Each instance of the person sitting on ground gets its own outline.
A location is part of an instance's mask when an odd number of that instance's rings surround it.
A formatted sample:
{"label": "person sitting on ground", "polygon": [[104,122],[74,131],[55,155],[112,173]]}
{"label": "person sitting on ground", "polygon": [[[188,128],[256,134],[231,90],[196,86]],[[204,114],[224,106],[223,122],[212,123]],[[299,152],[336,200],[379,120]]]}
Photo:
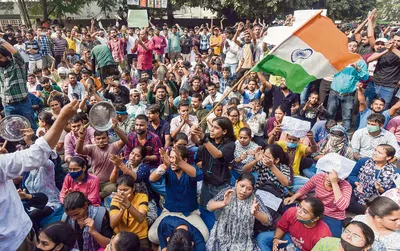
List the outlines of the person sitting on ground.
{"label": "person sitting on ground", "polygon": [[351,203],[348,209],[348,211],[358,214],[364,214],[367,207],[366,200],[370,200],[382,194],[386,191],[396,186],[393,178],[395,174],[400,172],[391,162],[395,154],[395,150],[392,146],[385,144],[379,144],[376,148],[372,158],[362,158],[357,162],[348,178],[349,182],[353,187],[353,191]]}
{"label": "person sitting on ground", "polygon": [[117,134],[120,139],[119,141],[109,144],[110,139],[107,132],[95,131],[94,136],[96,144],[94,145],[88,145],[84,146],[84,140],[86,132],[82,127],[79,133],[79,138],[78,142],[76,146],[76,153],[84,155],[90,157],[91,161],[91,165],[93,174],[97,177],[100,183],[100,196],[102,200],[116,190],[115,186],[110,180],[110,176],[112,173],[114,165],[109,159],[108,155],[114,154],[118,154],[126,144],[128,140],[126,135],[117,125],[117,120],[113,118],[113,129]]}
{"label": "person sitting on ground", "polygon": [[272,220],[267,208],[263,201],[254,192],[255,179],[250,173],[242,173],[236,181],[234,189],[228,188],[222,190],[211,200],[207,203],[207,210],[212,211],[220,210],[220,214],[215,223],[210,233],[210,237],[206,244],[206,249],[210,251],[229,250],[235,249],[240,250],[247,250],[252,251],[258,249],[254,236],[254,224],[255,220],[260,221],[263,225],[267,226],[271,224]]}
{"label": "person sitting on ground", "polygon": [[340,238],[331,237],[327,237],[323,238],[313,247],[312,251],[338,250],[353,250],[366,251],[371,250],[371,247],[374,242],[375,238],[373,230],[369,226],[362,222],[358,221],[353,221],[348,223],[342,233]]}
{"label": "person sitting on ground", "polygon": [[361,158],[371,158],[376,147],[381,144],[387,144],[392,146],[395,150],[395,157],[391,161],[393,162],[400,157],[400,148],[398,144],[395,136],[390,132],[386,131],[383,127],[385,120],[384,115],[378,113],[374,113],[369,115],[367,119],[368,126],[365,128],[360,129],[354,132],[351,142],[351,144],[354,154],[354,159],[358,160]]}
{"label": "person sitting on ground", "polygon": [[107,245],[106,251],[126,251],[137,250],[141,250],[140,240],[139,239],[137,235],[133,233],[124,231],[121,231],[112,238],[110,243],[111,244]]}
{"label": "person sitting on ground", "polygon": [[324,221],[329,227],[333,237],[340,237],[342,230],[342,221],[346,218],[345,211],[350,203],[352,188],[348,181],[340,179],[336,171],[332,170],[331,172],[314,175],[307,183],[292,196],[285,199],[284,204],[288,205],[294,202],[301,197],[306,195],[310,192],[315,189],[315,197],[321,200],[324,205]]}
{"label": "person sitting on ground", "polygon": [[70,193],[74,191],[79,191],[83,193],[93,205],[100,205],[101,203],[99,191],[100,191],[100,186],[99,179],[94,175],[89,173],[88,170],[90,167],[87,157],[82,155],[75,155],[71,160],[69,164],[69,174],[65,177],[61,192],[59,196],[61,203],[64,203],[65,197]]}
{"label": "person sitting on ground", "polygon": [[349,139],[345,128],[338,124],[339,125],[333,126],[330,130],[330,132],[325,139],[321,140],[318,144],[318,151],[312,155],[314,162],[312,166],[308,168],[303,169],[303,173],[307,178],[311,178],[312,176],[316,174],[316,162],[327,154],[332,153],[336,153],[351,160],[353,159],[353,152],[351,147],[349,144]]}
{"label": "person sitting on ground", "polygon": [[148,224],[146,220],[148,209],[148,196],[135,190],[135,181],[131,175],[127,174],[124,174],[117,179],[117,192],[114,196],[111,203],[110,218],[110,226],[114,229],[114,233],[118,233],[121,231],[126,231],[134,233],[140,238],[141,248],[150,247],[148,236]]}
{"label": "person sitting on ground", "polygon": [[257,241],[261,251],[275,251],[286,246],[289,249],[288,245],[292,246],[292,250],[310,251],[321,238],[327,237],[331,237],[332,235],[327,224],[323,221],[324,211],[324,205],[318,198],[312,197],[308,197],[294,207],[292,207],[287,210],[277,224],[277,227],[275,231],[269,231],[261,233],[257,237]]}
{"label": "person sitting on ground", "polygon": [[160,247],[161,251],[172,250],[184,250],[205,251],[205,243],[204,238],[198,229],[188,222],[182,218],[174,216],[166,216],[160,223],[158,227],[158,234],[160,243]]}
{"label": "person sitting on ground", "polygon": [[150,182],[156,182],[163,177],[166,179],[166,192],[164,210],[151,227],[149,231],[149,238],[152,243],[159,244],[159,239],[157,231],[158,226],[164,217],[171,215],[180,217],[186,220],[198,229],[202,234],[206,241],[208,238],[208,229],[200,217],[200,214],[198,210],[197,193],[197,182],[203,179],[203,172],[198,168],[187,163],[187,160],[189,156],[187,148],[180,146],[178,146],[173,148],[169,156],[163,148],[160,151],[163,163],[150,175]]}
{"label": "person sitting on ground", "polygon": [[96,251],[100,248],[105,248],[109,242],[113,234],[110,224],[109,214],[105,208],[91,205],[91,203],[82,192],[71,192],[66,197],[64,203],[64,214],[61,219],[73,228],[78,237],[74,247],[80,250]]}
{"label": "person sitting on ground", "polygon": [[[312,131],[309,131],[306,136],[310,142],[310,146],[305,145],[303,144],[299,144],[300,138],[298,138],[289,134],[287,136],[287,141],[281,141],[275,142],[288,154],[289,160],[289,165],[292,169],[294,174],[293,181],[293,187],[292,191],[295,192],[303,186],[308,180],[307,178],[300,176],[300,163],[303,158],[313,153],[317,152],[318,148],[313,135]],[[268,144],[273,144],[275,140],[273,136],[268,139]]]}
{"label": "person sitting on ground", "polygon": [[386,128],[386,126],[390,120],[395,114],[396,116],[397,111],[400,110],[400,101],[399,101],[388,109],[385,109],[385,99],[381,98],[377,98],[373,99],[369,109],[367,105],[366,99],[363,92],[362,83],[358,83],[357,86],[357,92],[359,104],[359,125],[357,129],[359,129],[367,127],[369,115],[374,114],[381,114],[385,117],[385,121],[383,127]]}
{"label": "person sitting on ground", "polygon": [[37,249],[44,251],[49,251],[53,250],[62,251],[78,251],[78,249],[75,249],[74,246],[78,237],[74,230],[71,226],[64,222],[57,222],[47,226],[40,231],[38,238]]}
{"label": "person sitting on ground", "polygon": [[386,197],[381,196],[374,199],[369,205],[366,213],[362,215],[358,215],[352,219],[355,221],[359,221],[364,223],[368,225],[374,232],[375,236],[375,240],[372,246],[372,250],[398,250],[399,245],[400,231],[400,206],[390,199]]}

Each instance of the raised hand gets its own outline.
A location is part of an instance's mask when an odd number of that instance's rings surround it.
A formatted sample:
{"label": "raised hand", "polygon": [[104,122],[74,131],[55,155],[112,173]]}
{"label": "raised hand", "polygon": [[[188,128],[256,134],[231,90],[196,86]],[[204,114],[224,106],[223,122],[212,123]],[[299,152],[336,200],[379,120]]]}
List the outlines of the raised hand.
{"label": "raised hand", "polygon": [[254,198],[251,208],[251,215],[255,216],[253,215],[255,215],[258,210],[259,212],[259,204],[256,199],[257,198]]}
{"label": "raised hand", "polygon": [[233,196],[234,190],[232,189],[230,189],[226,191],[224,195],[224,199],[223,201],[225,206],[229,204],[231,201]]}
{"label": "raised hand", "polygon": [[115,167],[119,168],[124,165],[123,162],[124,158],[122,154],[121,153],[118,157],[118,155],[110,154],[109,159],[110,161],[114,163]]}
{"label": "raised hand", "polygon": [[159,150],[160,156],[162,161],[167,167],[171,165],[171,162],[169,157],[170,151],[171,150],[166,151],[162,146]]}

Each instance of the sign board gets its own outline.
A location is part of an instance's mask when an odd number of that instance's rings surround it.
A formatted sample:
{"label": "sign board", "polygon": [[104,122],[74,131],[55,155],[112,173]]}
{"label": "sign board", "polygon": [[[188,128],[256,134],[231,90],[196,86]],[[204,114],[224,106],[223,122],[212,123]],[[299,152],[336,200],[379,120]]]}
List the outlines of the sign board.
{"label": "sign board", "polygon": [[147,7],[147,0],[140,0],[140,7]]}
{"label": "sign board", "polygon": [[128,13],[128,27],[140,27],[138,28],[149,27],[148,16],[147,10],[143,9],[138,9],[134,10],[129,10]]}
{"label": "sign board", "polygon": [[154,8],[154,0],[147,0],[147,7],[150,8]]}
{"label": "sign board", "polygon": [[139,5],[139,0],[127,0],[127,4],[130,5]]}
{"label": "sign board", "polygon": [[168,0],[161,0],[161,8],[167,8]]}

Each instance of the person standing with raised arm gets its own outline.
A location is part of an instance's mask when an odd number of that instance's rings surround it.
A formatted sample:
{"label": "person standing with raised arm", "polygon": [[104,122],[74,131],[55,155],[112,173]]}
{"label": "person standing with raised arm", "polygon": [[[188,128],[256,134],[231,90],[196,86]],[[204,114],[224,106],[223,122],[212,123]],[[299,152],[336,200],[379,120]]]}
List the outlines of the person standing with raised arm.
{"label": "person standing with raised arm", "polygon": [[[23,250],[29,249],[35,234],[31,231],[32,227],[32,223],[28,216],[25,212],[23,206],[13,182],[13,179],[22,175],[22,173],[39,168],[48,160],[51,153],[58,141],[63,130],[67,124],[68,120],[76,114],[79,104],[77,100],[73,100],[70,104],[66,105],[61,111],[57,119],[47,133],[36,141],[29,149],[24,150],[13,153],[0,155],[0,211],[4,217],[0,224],[0,245],[2,250],[16,250],[20,248]],[[6,153],[3,148],[2,153]]]}

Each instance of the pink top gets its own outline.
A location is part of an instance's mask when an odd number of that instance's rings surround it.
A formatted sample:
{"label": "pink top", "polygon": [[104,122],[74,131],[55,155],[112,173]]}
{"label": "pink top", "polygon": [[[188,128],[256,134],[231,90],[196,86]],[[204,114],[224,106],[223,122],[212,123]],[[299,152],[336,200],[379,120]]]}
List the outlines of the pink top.
{"label": "pink top", "polygon": [[83,183],[79,184],[72,179],[70,175],[68,175],[65,177],[61,192],[60,193],[60,201],[63,205],[64,204],[64,200],[66,196],[66,191],[70,190],[73,191],[79,191],[86,195],[89,201],[94,205],[100,205],[101,201],[99,193],[100,189],[100,185],[99,181],[97,177],[89,173],[87,178]]}
{"label": "pink top", "polygon": [[[75,154],[76,142],[77,138],[72,130],[65,136],[64,145],[65,154],[64,158],[67,159],[71,157]],[[93,144],[95,143],[94,138],[94,134],[95,130],[91,127],[88,127],[86,130],[86,134],[84,142],[85,146],[87,144]]]}
{"label": "pink top", "polygon": [[154,45],[152,40],[147,40],[149,41],[144,42],[148,50],[147,51],[139,44],[138,43],[137,47],[132,49],[133,54],[134,53],[137,52],[138,57],[137,68],[139,70],[152,70],[152,63],[153,55]]}
{"label": "pink top", "polygon": [[321,200],[325,207],[324,215],[337,219],[342,220],[346,218],[345,211],[349,205],[352,191],[352,188],[348,181],[344,180],[339,181],[339,187],[342,194],[338,201],[335,201],[333,190],[329,191],[325,188],[324,184],[325,180],[325,173],[323,174],[316,174],[301,188],[297,191],[302,195],[306,195],[310,192],[315,188],[315,197]]}
{"label": "pink top", "polygon": [[124,50],[125,40],[120,38],[117,38],[113,39],[113,38],[108,41],[108,45],[109,47],[115,62],[122,62],[124,59]]}
{"label": "pink top", "polygon": [[386,129],[394,134],[398,142],[400,142],[400,116],[395,116],[397,117],[392,118],[388,123],[386,127]]}
{"label": "pink top", "polygon": [[167,45],[167,44],[166,40],[164,36],[153,36],[152,39],[154,46],[154,54],[159,55],[160,55],[164,54],[164,50]]}

